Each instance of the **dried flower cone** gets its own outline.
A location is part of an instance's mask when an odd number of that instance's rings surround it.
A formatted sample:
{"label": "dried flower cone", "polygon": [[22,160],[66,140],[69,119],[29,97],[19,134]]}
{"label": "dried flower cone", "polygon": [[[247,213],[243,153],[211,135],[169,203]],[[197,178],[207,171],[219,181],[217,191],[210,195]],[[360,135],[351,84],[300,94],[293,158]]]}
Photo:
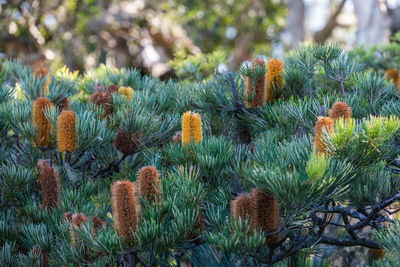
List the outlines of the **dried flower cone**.
{"label": "dried flower cone", "polygon": [[198,113],[194,113],[190,111],[188,111],[183,114],[182,121],[182,133],[181,135],[182,143],[187,144],[188,144],[193,140],[197,143],[201,142],[203,138],[202,131],[202,122],[201,117]]}
{"label": "dried flower cone", "polygon": [[79,239],[76,233],[76,227],[80,229],[81,229],[82,224],[86,224],[87,222],[87,217],[85,214],[81,213],[76,213],[78,214],[73,214],[72,217],[70,225],[70,231],[71,241],[72,245],[76,245]]}
{"label": "dried flower cone", "polygon": [[116,149],[125,155],[130,155],[132,154],[139,149],[140,149],[140,139],[142,138],[142,134],[140,133],[136,133],[132,136],[129,135],[123,128],[119,129],[116,136],[115,137],[113,142]]}
{"label": "dried flower cone", "polygon": [[387,79],[392,81],[396,88],[400,88],[400,75],[399,70],[395,69],[390,69],[386,71],[386,77]]}
{"label": "dried flower cone", "polygon": [[110,95],[114,93],[118,93],[119,87],[117,85],[113,84],[111,85],[109,85],[107,89],[108,94]]}
{"label": "dried flower cone", "polygon": [[384,258],[385,254],[385,250],[383,249],[369,249],[368,252],[368,261],[369,263],[373,263],[373,261],[376,261],[381,259]]}
{"label": "dried flower cone", "polygon": [[144,198],[148,199],[150,201],[155,202],[156,200],[156,195],[159,202],[160,199],[159,190],[160,185],[159,174],[155,167],[153,166],[146,166],[141,168],[138,172],[138,178],[139,192],[141,197]]}
{"label": "dried flower cone", "polygon": [[51,102],[48,98],[40,97],[33,102],[32,116],[32,120],[38,131],[37,133],[38,139],[36,140],[36,144],[40,147],[46,147],[50,146],[50,137],[51,125],[49,121],[47,119],[44,112],[46,109],[51,107]]}
{"label": "dried flower cone", "polygon": [[231,213],[233,217],[235,220],[239,220],[239,217],[243,222],[247,216],[251,217],[250,216],[250,210],[251,205],[250,201],[251,199],[249,195],[247,194],[241,194],[231,201]]}
{"label": "dried flower cone", "polygon": [[74,152],[76,148],[77,141],[76,130],[76,116],[74,112],[70,110],[63,110],[58,117],[57,126],[57,148],[61,153],[66,151],[70,152]]}
{"label": "dried flower cone", "polygon": [[[251,200],[250,201],[250,219],[251,225],[258,228],[262,230],[267,234],[277,231],[279,229],[281,220],[280,215],[280,207],[277,201],[273,195],[269,193],[266,193],[259,189],[253,189],[250,196]],[[270,247],[275,245],[279,239],[279,233],[274,235],[268,235],[266,238],[266,242]]]}
{"label": "dried flower cone", "polygon": [[266,80],[267,83],[266,88],[266,98],[268,102],[272,102],[276,101],[279,97],[279,92],[276,91],[278,90],[282,90],[283,88],[283,78],[281,74],[283,71],[283,63],[281,60],[277,59],[270,59],[267,65]]}
{"label": "dried flower cone", "polygon": [[341,118],[348,119],[352,117],[352,109],[346,103],[342,102],[335,102],[332,107],[329,111],[328,113],[329,115],[332,119],[336,119]]}
{"label": "dried flower cone", "polygon": [[133,99],[132,98],[132,94],[133,96],[134,91],[131,87],[127,86],[129,87],[120,87],[118,91],[120,95],[121,94],[123,95],[129,100]]}
{"label": "dried flower cone", "polygon": [[[254,97],[250,103],[250,101],[246,101],[246,106],[251,108],[255,108],[260,107],[265,105],[265,78],[266,77],[262,76],[255,82],[254,89]],[[247,77],[245,77],[245,87],[247,92],[247,96],[250,98],[252,95],[252,86],[254,82],[252,81]],[[256,58],[252,60],[252,68],[253,72],[256,67],[257,66],[262,67],[265,65],[265,61],[260,58]]]}
{"label": "dried flower cone", "polygon": [[135,184],[129,181],[124,180],[122,181],[118,181],[113,184],[111,188],[111,199],[112,209],[115,220],[115,224],[119,234],[124,237],[127,243],[133,242],[133,236],[131,235],[131,231],[136,231],[137,223],[137,212],[136,208],[139,204],[138,200],[135,194]]}
{"label": "dried flower cone", "polygon": [[107,223],[103,220],[102,219],[95,216],[91,216],[91,219],[93,223],[93,227],[96,232],[105,227]]}
{"label": "dried flower cone", "polygon": [[113,111],[113,107],[112,102],[110,97],[107,93],[103,92],[96,92],[91,96],[89,100],[92,104],[100,106],[104,106],[104,116],[107,118],[112,115]]}
{"label": "dried flower cone", "polygon": [[58,105],[57,105],[60,110],[68,110],[70,109],[69,100],[67,97],[64,97],[59,103]]}
{"label": "dried flower cone", "polygon": [[315,151],[318,153],[326,153],[326,145],[323,139],[323,135],[324,131],[331,131],[333,127],[333,120],[329,117],[325,117],[319,116],[317,121],[315,125]]}
{"label": "dried flower cone", "polygon": [[43,195],[43,199],[42,206],[44,208],[53,208],[59,203],[60,199],[61,186],[59,177],[57,172],[44,160],[39,160],[37,164],[39,168],[39,177]]}

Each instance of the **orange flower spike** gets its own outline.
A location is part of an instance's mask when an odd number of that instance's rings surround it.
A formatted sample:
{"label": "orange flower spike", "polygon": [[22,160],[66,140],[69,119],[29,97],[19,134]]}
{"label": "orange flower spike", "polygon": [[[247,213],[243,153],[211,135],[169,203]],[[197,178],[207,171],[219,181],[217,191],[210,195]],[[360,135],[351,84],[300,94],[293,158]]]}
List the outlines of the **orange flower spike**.
{"label": "orange flower spike", "polygon": [[[281,220],[280,213],[280,207],[275,197],[270,193],[266,193],[259,189],[253,189],[250,196],[250,207],[251,211],[250,214],[250,218],[251,224],[255,227],[259,228],[266,233],[276,232],[279,229]],[[266,240],[268,246],[273,246],[277,242],[279,238],[279,234],[275,234],[277,235],[268,236]]]}
{"label": "orange flower spike", "polygon": [[133,236],[131,235],[131,231],[136,231],[137,223],[137,206],[140,204],[136,196],[136,191],[134,183],[126,180],[122,181],[117,181],[112,185],[111,190],[111,198],[112,210],[115,220],[115,224],[119,234],[124,237],[127,243],[131,243],[133,240]]}
{"label": "orange flower spike", "polygon": [[319,116],[317,121],[315,125],[315,149],[317,153],[326,153],[326,145],[323,139],[323,135],[324,129],[328,132],[332,130],[333,126],[333,120],[329,117],[325,117]]}
{"label": "orange flower spike", "polygon": [[42,190],[43,194],[43,198],[42,207],[45,208],[52,208],[56,206],[60,202],[60,198],[61,186],[59,177],[57,171],[52,167],[44,160],[39,160],[37,164],[39,168],[39,177]]}
{"label": "orange flower spike", "polygon": [[283,63],[281,60],[277,59],[272,59],[268,61],[266,77],[267,82],[266,91],[266,97],[268,102],[273,102],[277,100],[278,96],[276,90],[282,90],[283,88],[283,78],[281,74],[282,74],[283,70]]}
{"label": "orange flower spike", "polygon": [[74,112],[70,110],[63,110],[58,117],[57,126],[57,147],[60,152],[64,152],[66,151],[70,152],[74,152],[76,148],[77,143],[76,128],[76,120],[77,122],[76,116]]}
{"label": "orange flower spike", "polygon": [[333,118],[331,119],[336,119],[341,118],[348,119],[352,117],[352,109],[346,103],[342,102],[335,102],[332,107],[329,111],[329,117]]}
{"label": "orange flower spike", "polygon": [[32,119],[33,123],[37,128],[38,132],[37,134],[38,138],[36,142],[39,147],[48,147],[50,144],[50,137],[51,125],[49,121],[47,119],[44,112],[46,109],[51,107],[51,101],[47,98],[43,97],[39,97],[33,102],[32,115]]}
{"label": "orange flower spike", "polygon": [[146,166],[141,168],[138,172],[138,181],[140,196],[149,200],[153,202],[156,200],[156,195],[159,201],[160,200],[159,191],[160,185],[159,174],[155,167],[153,166]]}

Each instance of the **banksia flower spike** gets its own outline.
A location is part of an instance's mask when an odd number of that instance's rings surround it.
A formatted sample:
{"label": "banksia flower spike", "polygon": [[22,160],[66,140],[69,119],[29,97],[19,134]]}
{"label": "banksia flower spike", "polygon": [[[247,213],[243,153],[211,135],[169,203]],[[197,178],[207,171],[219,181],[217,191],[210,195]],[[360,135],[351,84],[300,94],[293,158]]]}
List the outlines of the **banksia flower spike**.
{"label": "banksia flower spike", "polygon": [[132,96],[134,92],[134,90],[132,88],[128,86],[129,87],[120,87],[118,91],[120,95],[121,94],[123,95],[129,100],[131,100]]}
{"label": "banksia flower spike", "polygon": [[139,192],[141,197],[144,198],[148,199],[150,201],[155,202],[156,200],[156,195],[158,199],[158,201],[160,201],[160,197],[159,193],[160,185],[159,174],[155,167],[153,166],[145,166],[140,169],[137,174],[138,178]]}
{"label": "banksia flower spike", "polygon": [[399,70],[394,69],[390,69],[386,71],[386,77],[387,79],[392,81],[396,88],[400,88],[400,75]]}
{"label": "banksia flower spike", "polygon": [[43,195],[43,199],[42,206],[44,208],[53,208],[59,203],[60,199],[61,186],[59,177],[57,171],[52,167],[44,160],[39,160],[37,164],[39,168],[39,177]]}
{"label": "banksia flower spike", "polygon": [[130,155],[132,154],[140,148],[140,139],[142,138],[142,134],[141,133],[137,133],[132,136],[131,136],[122,128],[118,130],[117,134],[114,139],[114,145],[118,151],[119,151],[125,155]]}
{"label": "banksia flower spike", "polygon": [[72,217],[70,225],[70,231],[71,241],[72,245],[76,245],[79,239],[77,236],[75,227],[76,229],[76,227],[80,229],[81,229],[82,225],[87,223],[87,217],[85,214],[81,213],[76,213],[78,214],[73,214]]}
{"label": "banksia flower spike", "polygon": [[[265,105],[265,77],[264,76],[260,77],[259,77],[255,83],[254,88],[254,97],[251,102],[249,101],[245,101],[246,106],[255,108],[260,107]],[[245,86],[249,99],[252,95],[252,90],[254,82],[248,77],[246,77],[245,82]],[[252,68],[253,72],[256,67],[257,66],[262,67],[265,65],[265,61],[261,58],[256,58],[252,60]]]}
{"label": "banksia flower spike", "polygon": [[317,153],[326,153],[325,148],[326,150],[326,145],[323,139],[323,135],[324,131],[331,131],[333,127],[333,120],[329,117],[325,117],[319,116],[317,121],[315,125],[315,149]]}
{"label": "banksia flower spike", "polygon": [[182,133],[181,135],[182,143],[187,144],[188,144],[193,140],[197,143],[201,142],[203,138],[202,133],[202,122],[201,117],[198,113],[194,113],[190,111],[188,111],[183,114],[182,121]]}
{"label": "banksia flower spike", "polygon": [[38,133],[37,131],[37,137],[36,144],[40,147],[48,147],[50,144],[50,137],[51,125],[47,118],[46,117],[44,112],[46,109],[51,107],[51,102],[48,98],[40,97],[33,102],[32,117],[33,124],[37,126]]}
{"label": "banksia flower spike", "polygon": [[124,180],[122,181],[117,181],[112,185],[111,190],[111,198],[112,210],[115,220],[115,224],[119,234],[124,237],[127,243],[132,243],[134,238],[130,233],[136,231],[137,223],[137,207],[139,204],[138,200],[136,197],[135,187],[134,183],[129,181]]}
{"label": "banksia flower spike", "polygon": [[45,79],[47,78],[45,86],[45,94],[39,94],[43,96],[45,95],[49,95],[49,86],[51,79],[49,75],[48,74],[48,70],[44,68],[37,68],[34,73],[36,78]]}
{"label": "banksia flower spike", "polygon": [[283,71],[283,63],[281,60],[277,59],[270,59],[267,66],[266,80],[267,84],[266,89],[266,97],[268,102],[273,102],[277,100],[280,92],[277,92],[277,90],[282,90],[283,88],[283,78],[281,74]]}
{"label": "banksia flower spike", "polygon": [[333,118],[331,119],[336,119],[341,118],[348,119],[352,117],[352,109],[346,103],[342,102],[335,102],[332,107],[329,111],[329,117]]}
{"label": "banksia flower spike", "polygon": [[231,201],[231,213],[233,217],[235,220],[239,220],[239,218],[243,221],[245,220],[246,216],[250,217],[249,212],[250,212],[251,202],[250,204],[251,199],[249,195],[247,194],[241,194]]}
{"label": "banksia flower spike", "polygon": [[63,110],[58,117],[57,126],[57,147],[58,151],[63,152],[67,151],[68,152],[74,152],[76,148],[77,141],[76,130],[76,116],[74,112],[70,110]]}
{"label": "banksia flower spike", "polygon": [[104,106],[104,115],[107,119],[113,112],[113,107],[112,102],[110,97],[107,93],[103,92],[96,92],[91,96],[89,100],[92,104],[100,106]]}
{"label": "banksia flower spike", "polygon": [[[267,234],[275,232],[279,229],[281,220],[280,213],[280,207],[275,197],[270,193],[266,193],[259,189],[253,189],[250,196],[250,219],[251,225],[257,228],[263,230]],[[279,237],[279,234],[272,235],[267,235],[266,242],[270,247],[275,245],[278,241]]]}

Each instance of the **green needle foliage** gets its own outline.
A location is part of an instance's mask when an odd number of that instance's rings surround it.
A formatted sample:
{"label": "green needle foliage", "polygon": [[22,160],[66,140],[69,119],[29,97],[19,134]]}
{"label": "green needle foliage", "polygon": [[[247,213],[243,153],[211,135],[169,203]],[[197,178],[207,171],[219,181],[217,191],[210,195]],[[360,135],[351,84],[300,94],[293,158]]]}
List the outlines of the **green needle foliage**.
{"label": "green needle foliage", "polygon": [[[0,90],[0,266],[180,266],[185,265],[206,266],[327,266],[341,255],[340,248],[354,247],[387,251],[380,261],[365,254],[357,264],[377,264],[382,267],[398,265],[399,224],[395,223],[396,203],[400,201],[399,162],[400,142],[400,96],[391,82],[387,81],[383,73],[374,71],[361,57],[356,59],[337,44],[324,46],[309,45],[288,53],[284,60],[282,97],[259,107],[249,107],[245,103],[252,100],[245,87],[245,81],[259,81],[265,78],[266,67],[243,67],[239,73],[222,73],[200,81],[164,82],[145,76],[135,69],[115,69],[103,66],[83,76],[49,75],[48,92],[45,78],[37,78],[31,69],[14,60],[1,62]],[[57,150],[57,120],[63,109],[71,109],[76,117],[75,125],[67,123],[63,132],[76,131],[76,150],[63,152]],[[48,147],[35,145],[40,126],[32,115],[32,105],[39,96],[48,98],[52,105],[45,108],[40,119],[48,128]],[[182,143],[182,115],[190,110],[202,124],[202,139]],[[353,118],[334,118],[332,128],[314,129],[319,116],[326,117],[335,102],[345,102],[352,110]],[[140,192],[152,183],[139,182],[137,172],[147,165],[155,176],[152,181],[160,181],[152,198],[143,197]],[[130,99],[116,91],[106,91],[109,85],[134,88]],[[53,205],[43,206],[44,192],[51,192],[56,199]],[[195,130],[190,115],[184,134],[193,134]],[[118,181],[124,181],[116,192],[111,197],[111,186]],[[61,189],[46,187],[59,179]],[[322,142],[323,150],[315,150],[315,140]],[[39,171],[38,160],[45,167]],[[129,231],[119,232],[120,225]],[[70,107],[62,106],[66,98]]]}

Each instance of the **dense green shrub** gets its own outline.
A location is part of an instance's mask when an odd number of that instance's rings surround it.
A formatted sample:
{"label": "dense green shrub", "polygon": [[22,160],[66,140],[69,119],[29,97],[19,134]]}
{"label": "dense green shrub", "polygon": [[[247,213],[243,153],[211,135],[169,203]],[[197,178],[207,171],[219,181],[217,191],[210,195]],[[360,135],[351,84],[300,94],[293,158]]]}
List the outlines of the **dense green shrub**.
{"label": "dense green shrub", "polygon": [[[370,249],[387,250],[387,262],[395,266],[400,261],[391,250],[396,248],[398,228],[389,228],[393,220],[388,210],[400,200],[399,167],[399,147],[400,111],[399,96],[394,86],[381,74],[369,70],[337,45],[309,45],[286,55],[282,71],[278,60],[242,67],[239,74],[226,72],[200,82],[162,82],[149,77],[141,77],[138,71],[130,69],[115,70],[104,66],[93,73],[83,76],[61,73],[49,76],[35,76],[32,70],[13,60],[3,62],[0,89],[0,241],[0,266],[175,266],[190,263],[196,266],[280,266],[288,263],[298,266],[327,266],[338,248],[356,246]],[[345,102],[351,110],[329,111],[336,102]],[[274,90],[274,98],[268,99],[266,90]],[[354,264],[369,264],[361,258]],[[379,257],[369,257],[370,264]]]}

